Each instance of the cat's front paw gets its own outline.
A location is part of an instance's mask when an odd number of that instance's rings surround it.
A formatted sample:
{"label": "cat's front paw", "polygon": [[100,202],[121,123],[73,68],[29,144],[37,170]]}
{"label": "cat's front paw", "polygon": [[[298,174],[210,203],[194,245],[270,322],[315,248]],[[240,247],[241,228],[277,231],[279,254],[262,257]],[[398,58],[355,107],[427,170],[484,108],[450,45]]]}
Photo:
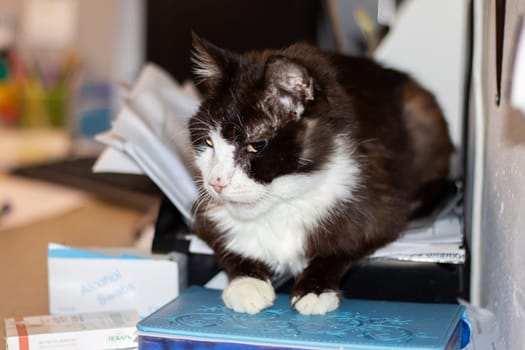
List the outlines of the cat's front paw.
{"label": "cat's front paw", "polygon": [[332,311],[338,308],[340,300],[337,292],[333,291],[329,291],[318,294],[312,292],[302,296],[294,296],[291,301],[293,307],[300,313],[304,315],[323,315],[328,312]]}
{"label": "cat's front paw", "polygon": [[270,282],[251,277],[237,277],[231,281],[222,294],[222,298],[225,305],[229,308],[237,312],[243,312],[251,314],[255,314],[272,305],[275,299],[275,293],[273,287]]}

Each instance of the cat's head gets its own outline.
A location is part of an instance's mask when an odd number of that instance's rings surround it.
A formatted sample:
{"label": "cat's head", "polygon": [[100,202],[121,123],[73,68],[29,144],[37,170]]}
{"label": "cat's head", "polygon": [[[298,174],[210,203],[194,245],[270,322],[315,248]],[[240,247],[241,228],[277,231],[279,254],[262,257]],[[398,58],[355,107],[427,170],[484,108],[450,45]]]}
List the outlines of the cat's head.
{"label": "cat's head", "polygon": [[280,51],[269,51],[238,54],[219,48],[199,38],[194,35],[194,71],[198,80],[206,87],[207,95],[195,116],[190,120],[189,129],[203,188],[212,199],[227,206],[233,214],[242,217],[252,217],[264,211],[275,199],[283,200],[300,194],[308,184],[308,174],[321,166],[333,146],[329,133],[317,127],[320,116],[328,107],[327,99],[323,87],[323,77],[315,74],[315,69],[300,58],[301,54],[314,55],[315,49],[306,46]]}

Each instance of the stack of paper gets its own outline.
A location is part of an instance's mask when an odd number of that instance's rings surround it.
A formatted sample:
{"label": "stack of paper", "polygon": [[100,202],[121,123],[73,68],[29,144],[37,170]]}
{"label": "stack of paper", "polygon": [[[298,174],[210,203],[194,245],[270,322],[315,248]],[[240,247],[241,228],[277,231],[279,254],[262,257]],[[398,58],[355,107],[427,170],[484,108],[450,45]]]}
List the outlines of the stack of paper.
{"label": "stack of paper", "polygon": [[197,196],[197,189],[190,172],[191,162],[189,139],[186,125],[189,119],[196,111],[200,102],[198,95],[191,85],[181,86],[158,67],[148,63],[143,70],[134,86],[126,90],[123,106],[109,132],[97,136],[97,140],[110,146],[102,153],[94,167],[94,172],[113,172],[144,173],[160,188],[189,222],[191,221],[191,207]]}
{"label": "stack of paper", "polygon": [[395,260],[402,260],[418,262],[450,263],[457,264],[464,263],[466,258],[464,248],[462,248],[463,243],[462,228],[459,216],[452,214],[438,219],[428,226],[415,229],[409,229],[402,233],[401,237],[396,241],[376,251],[371,258]]}
{"label": "stack of paper", "polygon": [[[191,207],[197,196],[198,191],[192,176],[193,167],[187,122],[198,108],[200,101],[198,94],[192,85],[182,86],[170,78],[168,74],[152,64],[147,64],[134,85],[125,91],[126,97],[122,108],[109,132],[97,136],[98,140],[109,146],[100,157],[94,167],[95,172],[116,172],[143,173],[150,177],[165,194],[185,218],[188,224],[192,222]],[[465,251],[461,248],[463,239],[461,221],[450,207],[435,219],[416,229],[407,230],[398,241],[376,252],[374,258],[447,263],[461,263],[465,261]],[[212,250],[196,237],[191,236],[190,252],[197,253],[212,254]]]}

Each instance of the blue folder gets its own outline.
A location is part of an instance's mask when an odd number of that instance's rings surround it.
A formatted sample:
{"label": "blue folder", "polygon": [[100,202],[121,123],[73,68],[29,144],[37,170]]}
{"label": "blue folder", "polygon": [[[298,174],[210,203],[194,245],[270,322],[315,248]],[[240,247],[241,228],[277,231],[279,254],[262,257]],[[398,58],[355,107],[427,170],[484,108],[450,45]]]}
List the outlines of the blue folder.
{"label": "blue folder", "polygon": [[394,349],[461,349],[469,342],[470,331],[463,306],[447,304],[427,304],[345,299],[338,309],[325,315],[302,315],[290,307],[289,296],[279,294],[273,306],[255,315],[234,312],[223,305],[220,291],[194,286],[187,289],[177,298],[141,321],[137,326],[139,333],[139,350],[216,349],[352,349],[358,350],[371,349],[379,350]]}

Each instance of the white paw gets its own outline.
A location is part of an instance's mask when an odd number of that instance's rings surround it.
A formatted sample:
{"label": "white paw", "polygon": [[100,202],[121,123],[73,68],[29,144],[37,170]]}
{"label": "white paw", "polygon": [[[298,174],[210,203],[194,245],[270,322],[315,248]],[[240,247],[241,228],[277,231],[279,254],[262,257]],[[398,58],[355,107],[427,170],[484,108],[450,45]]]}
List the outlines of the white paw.
{"label": "white paw", "polygon": [[275,292],[270,282],[251,277],[237,277],[231,281],[222,294],[222,298],[225,305],[229,308],[237,312],[243,312],[251,314],[255,314],[272,305],[275,298]]}
{"label": "white paw", "polygon": [[297,311],[302,314],[307,315],[323,315],[328,312],[335,310],[339,305],[339,298],[336,292],[331,291],[329,292],[324,292],[318,295],[314,293],[309,293],[305,295],[299,299],[299,297],[293,297],[291,301]]}

